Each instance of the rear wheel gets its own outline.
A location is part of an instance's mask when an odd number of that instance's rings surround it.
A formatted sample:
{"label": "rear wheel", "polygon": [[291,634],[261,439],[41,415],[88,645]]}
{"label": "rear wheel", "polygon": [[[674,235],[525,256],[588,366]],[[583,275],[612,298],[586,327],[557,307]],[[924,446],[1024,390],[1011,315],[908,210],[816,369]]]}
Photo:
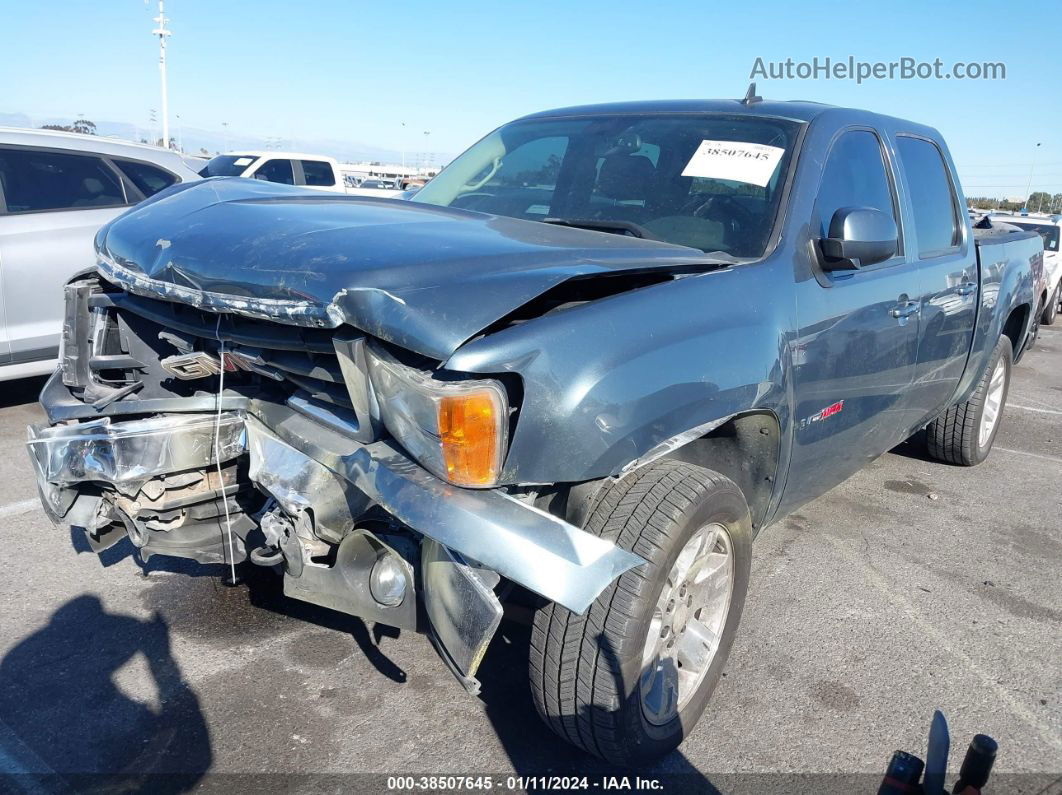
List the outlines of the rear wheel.
{"label": "rear wheel", "polygon": [[1026,339],[1023,351],[1032,350],[1037,342],[1041,320],[1042,316],[1046,310],[1042,298],[1038,303],[1033,318],[1029,333]]}
{"label": "rear wheel", "polygon": [[1043,325],[1048,326],[1053,325],[1057,317],[1059,305],[1060,297],[1062,297],[1062,283],[1060,283],[1055,290],[1041,314],[1040,320]]}
{"label": "rear wheel", "polygon": [[730,650],[743,606],[749,578],[752,534],[748,508],[740,488],[722,475],[683,462],[657,462],[607,487],[586,523],[585,529],[645,558],[646,564],[624,574],[601,594],[584,616],[554,604],[540,610],[534,622],[530,666],[532,690],[538,711],[558,735],[587,751],[618,764],[639,764],[673,751],[697,722],[718,682]]}
{"label": "rear wheel", "polygon": [[1004,335],[997,343],[975,392],[968,401],[950,408],[926,427],[928,452],[934,459],[965,466],[979,465],[987,456],[996,436],[1007,397],[1013,358],[1012,342]]}

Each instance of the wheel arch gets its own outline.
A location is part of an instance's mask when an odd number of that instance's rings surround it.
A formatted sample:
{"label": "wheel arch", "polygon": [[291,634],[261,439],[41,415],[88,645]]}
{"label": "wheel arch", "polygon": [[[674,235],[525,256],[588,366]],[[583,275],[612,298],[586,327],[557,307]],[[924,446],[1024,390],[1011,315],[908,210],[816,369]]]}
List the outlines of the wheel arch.
{"label": "wheel arch", "polygon": [[1028,304],[1023,304],[1014,308],[1008,316],[1002,328],[1002,334],[1011,340],[1015,362],[1019,359],[1023,350],[1031,309]]}
{"label": "wheel arch", "polygon": [[666,454],[663,458],[681,461],[710,469],[730,479],[740,488],[749,506],[754,532],[758,532],[765,522],[778,483],[781,451],[781,426],[777,416],[771,411],[754,411],[734,415],[709,432]]}
{"label": "wheel arch", "polygon": [[634,462],[615,478],[602,478],[540,491],[535,501],[536,505],[581,527],[597,502],[603,487],[617,478],[639,470],[657,460],[673,460],[693,464],[716,472],[732,480],[741,491],[749,507],[753,532],[758,533],[765,523],[777,494],[782,463],[781,424],[776,414],[768,410],[754,410],[735,414],[712,424],[712,429],[660,455]]}

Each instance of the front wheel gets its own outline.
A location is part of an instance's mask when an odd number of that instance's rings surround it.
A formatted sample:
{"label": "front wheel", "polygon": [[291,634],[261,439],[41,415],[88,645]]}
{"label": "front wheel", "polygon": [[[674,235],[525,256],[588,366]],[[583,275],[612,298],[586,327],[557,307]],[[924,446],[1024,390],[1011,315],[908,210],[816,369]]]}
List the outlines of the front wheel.
{"label": "front wheel", "polygon": [[642,557],[647,563],[623,574],[602,593],[584,616],[557,605],[549,605],[537,613],[532,636],[530,670],[533,697],[538,711],[555,732],[573,744],[616,764],[635,765],[655,759],[676,748],[700,717],[721,676],[740,619],[749,581],[752,532],[748,507],[740,489],[726,477],[703,468],[674,461],[658,461],[606,487],[584,528]]}
{"label": "front wheel", "polygon": [[980,464],[988,455],[997,433],[1008,393],[1013,359],[1012,342],[1004,335],[997,343],[975,392],[968,401],[950,408],[926,427],[928,455],[938,460],[965,466]]}

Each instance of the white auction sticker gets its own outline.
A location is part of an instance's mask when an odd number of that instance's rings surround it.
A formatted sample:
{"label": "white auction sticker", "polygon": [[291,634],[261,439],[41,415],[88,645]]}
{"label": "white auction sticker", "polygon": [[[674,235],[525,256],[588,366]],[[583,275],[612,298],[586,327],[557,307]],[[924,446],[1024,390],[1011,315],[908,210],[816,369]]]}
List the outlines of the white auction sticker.
{"label": "white auction sticker", "polygon": [[239,166],[244,166],[248,165],[253,162],[255,158],[249,157],[239,157],[234,161],[234,165]]}
{"label": "white auction sticker", "polygon": [[682,172],[682,176],[709,178],[735,181],[765,187],[770,180],[785,150],[778,147],[754,143],[731,141],[703,140]]}

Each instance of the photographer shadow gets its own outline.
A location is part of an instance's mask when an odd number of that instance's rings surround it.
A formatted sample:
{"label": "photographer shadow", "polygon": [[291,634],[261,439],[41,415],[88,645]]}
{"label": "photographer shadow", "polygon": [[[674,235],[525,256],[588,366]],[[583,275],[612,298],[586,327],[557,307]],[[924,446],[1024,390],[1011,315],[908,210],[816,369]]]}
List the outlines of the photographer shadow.
{"label": "photographer shadow", "polygon": [[[0,661],[0,755],[8,761],[4,766],[51,789],[67,787],[76,791],[110,790],[173,793],[191,790],[212,764],[213,756],[208,729],[196,695],[186,683],[171,653],[169,629],[162,617],[145,620],[105,611],[98,597],[83,594],[57,609],[46,626],[22,640]],[[129,697],[115,683],[115,672],[141,654],[157,697],[155,706]]]}

